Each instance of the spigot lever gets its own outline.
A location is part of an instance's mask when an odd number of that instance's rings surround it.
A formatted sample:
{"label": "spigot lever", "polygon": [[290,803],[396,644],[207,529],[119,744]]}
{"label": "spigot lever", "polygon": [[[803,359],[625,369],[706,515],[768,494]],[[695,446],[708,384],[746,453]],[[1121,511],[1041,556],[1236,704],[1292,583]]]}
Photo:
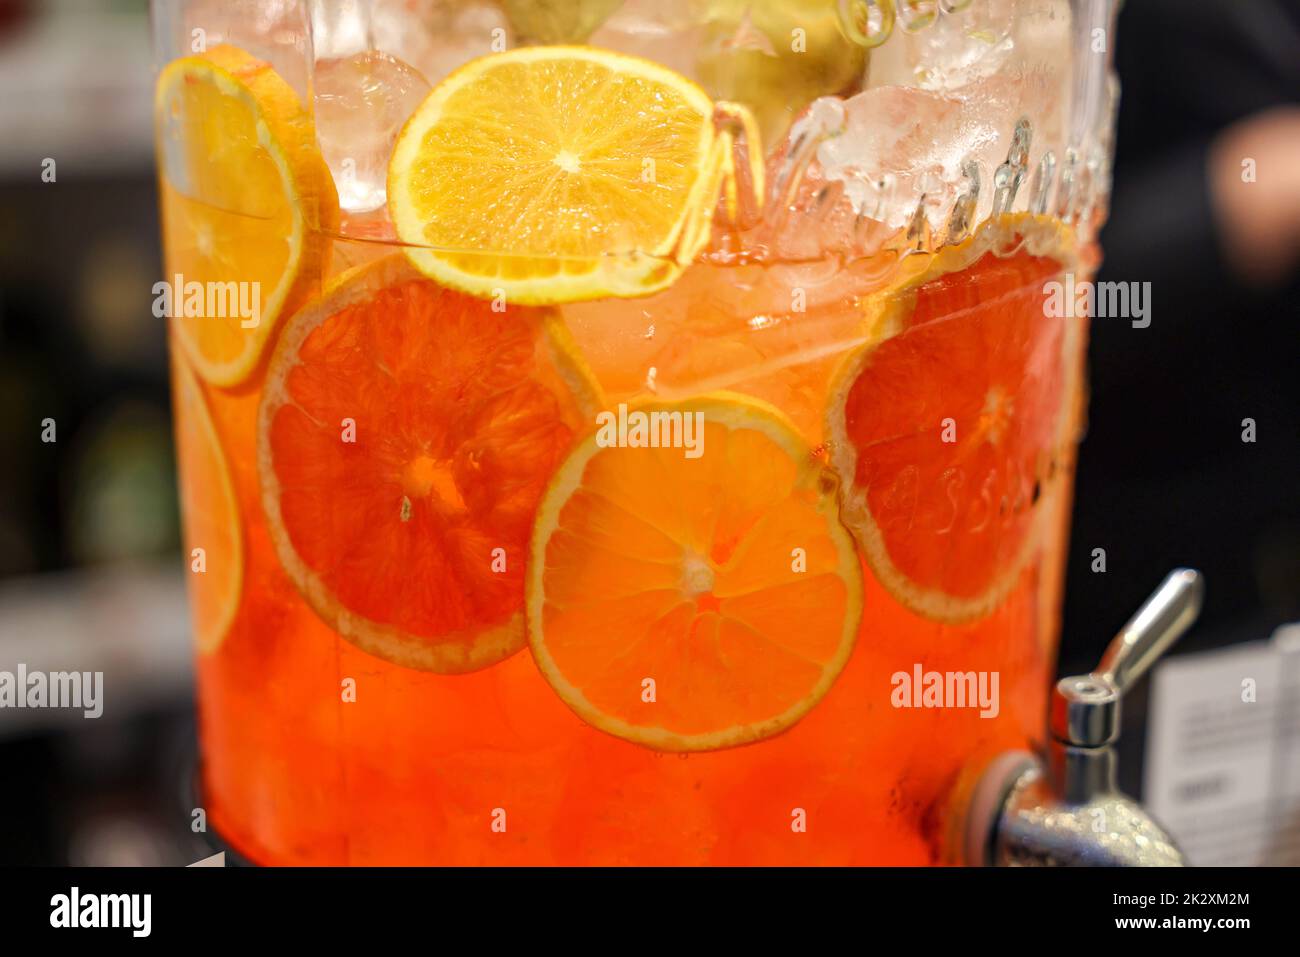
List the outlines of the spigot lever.
{"label": "spigot lever", "polygon": [[1120,699],[1193,623],[1201,608],[1204,581],[1198,571],[1182,568],[1173,570],[1109,644],[1095,672],[1059,680],[1052,695],[1049,739],[1044,761],[1022,752],[1006,752],[989,762],[972,796],[966,834],[966,861],[978,864],[1052,865],[1081,864],[1113,866],[1151,865],[1178,866],[1185,862],[1173,840],[1141,807],[1117,791],[1114,741],[1118,738]]}
{"label": "spigot lever", "polygon": [[1096,748],[1112,744],[1119,734],[1119,710],[1121,698],[1194,622],[1201,608],[1204,586],[1201,574],[1193,569],[1182,568],[1172,571],[1155,591],[1109,643],[1096,670],[1090,674],[1067,677],[1057,683],[1052,700],[1050,728],[1053,738],[1062,743],[1081,748]]}
{"label": "spigot lever", "polygon": [[1179,568],[1169,573],[1161,584],[1112,640],[1105,651],[1094,674],[1112,685],[1122,697],[1195,621],[1201,609],[1204,589],[1202,576],[1195,569]]}

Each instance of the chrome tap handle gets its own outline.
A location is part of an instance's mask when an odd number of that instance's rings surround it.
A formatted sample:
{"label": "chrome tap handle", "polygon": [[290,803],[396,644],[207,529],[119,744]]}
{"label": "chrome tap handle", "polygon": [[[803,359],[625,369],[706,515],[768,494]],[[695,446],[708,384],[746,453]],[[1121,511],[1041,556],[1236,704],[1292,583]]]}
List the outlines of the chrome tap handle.
{"label": "chrome tap handle", "polygon": [[1095,672],[1097,676],[1112,685],[1122,697],[1194,622],[1201,609],[1204,588],[1202,575],[1194,569],[1179,568],[1168,574],[1159,587],[1110,642]]}
{"label": "chrome tap handle", "polygon": [[1052,699],[1050,729],[1055,740],[1075,747],[1096,748],[1113,743],[1119,734],[1119,710],[1121,698],[1194,622],[1201,608],[1204,588],[1202,576],[1196,570],[1181,568],[1171,572],[1156,590],[1110,642],[1096,670],[1090,674],[1067,677],[1057,683]]}
{"label": "chrome tap handle", "polygon": [[1185,861],[1174,840],[1140,806],[1117,791],[1115,741],[1119,733],[1119,710],[1122,697],[1191,625],[1202,607],[1203,581],[1199,571],[1176,568],[1111,641],[1094,673],[1063,678],[1052,693],[1049,742],[1041,759],[1022,752],[1005,752],[987,763],[971,797],[966,826],[964,852],[967,863],[1009,865],[1181,866]]}

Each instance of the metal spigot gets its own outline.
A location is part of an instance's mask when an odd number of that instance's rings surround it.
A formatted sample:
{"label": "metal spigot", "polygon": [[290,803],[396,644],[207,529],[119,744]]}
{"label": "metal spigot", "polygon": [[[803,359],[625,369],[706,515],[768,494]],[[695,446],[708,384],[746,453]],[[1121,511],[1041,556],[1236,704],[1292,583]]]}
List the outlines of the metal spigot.
{"label": "metal spigot", "polygon": [[1115,743],[1120,731],[1120,699],[1192,624],[1202,608],[1203,578],[1196,570],[1178,569],[1171,573],[1109,644],[1095,672],[1059,680],[1052,695],[1046,763],[1025,752],[1008,752],[991,761],[975,788],[967,824],[966,859],[969,864],[1007,866],[1181,866],[1186,862],[1171,838],[1138,804],[1117,791]]}

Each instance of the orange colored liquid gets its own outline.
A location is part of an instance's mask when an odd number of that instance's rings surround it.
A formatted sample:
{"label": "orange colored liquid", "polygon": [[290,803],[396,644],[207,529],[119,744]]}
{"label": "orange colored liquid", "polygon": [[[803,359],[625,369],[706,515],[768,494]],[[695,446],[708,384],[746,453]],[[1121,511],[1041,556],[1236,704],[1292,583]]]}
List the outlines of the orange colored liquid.
{"label": "orange colored liquid", "polygon": [[[232,474],[244,535],[244,580],[238,613],[218,652],[198,658],[203,797],[213,826],[238,851],[260,864],[520,864],[923,864],[953,861],[965,790],[984,759],[1007,749],[1032,747],[1041,732],[1053,664],[1068,519],[1072,441],[1063,475],[1035,507],[1047,511],[1046,533],[1005,599],[987,616],[965,625],[945,625],[913,613],[893,598],[863,563],[864,609],[853,655],[825,697],[787,731],[746,747],[685,755],[658,752],[596,730],[570,711],[538,671],[527,648],[480,672],[446,676],[403,668],[362,652],[331,630],[308,606],[280,565],[264,516],[258,477],[255,429],[265,367],[237,390],[202,387]],[[850,345],[801,361],[778,361],[728,331],[754,318],[764,297],[787,301],[795,281],[787,267],[694,265],[674,287],[652,298],[566,306],[565,320],[613,402],[642,388],[652,365],[657,390],[686,392],[720,370],[755,367],[725,385],[775,403],[807,432],[814,432],[821,399],[806,392],[808,382],[821,382]],[[997,672],[1001,684],[997,717],[981,718],[977,709],[893,707],[891,677],[919,665],[926,671]],[[835,343],[838,316],[851,314],[876,280],[831,263],[803,267],[844,281],[811,306],[820,342]],[[337,242],[335,268],[371,254],[372,247]],[[1067,403],[1077,421],[1082,402],[1076,375]],[[1080,369],[1082,341],[1065,362]],[[196,427],[181,417],[177,430]]]}

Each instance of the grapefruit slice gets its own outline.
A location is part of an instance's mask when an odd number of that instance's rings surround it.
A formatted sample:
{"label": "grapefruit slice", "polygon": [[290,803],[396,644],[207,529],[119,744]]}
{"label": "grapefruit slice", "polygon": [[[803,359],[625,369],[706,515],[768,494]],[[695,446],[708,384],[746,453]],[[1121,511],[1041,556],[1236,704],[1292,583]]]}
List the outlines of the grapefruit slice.
{"label": "grapefruit slice", "polygon": [[[220,647],[238,610],[242,594],[244,571],[243,539],[239,509],[227,462],[201,388],[182,355],[173,354],[172,367],[176,449],[190,612],[195,644],[201,654],[211,654]],[[196,567],[196,549],[201,549],[202,565]]]}
{"label": "grapefruit slice", "polygon": [[861,570],[851,538],[838,519],[835,476],[814,458],[794,427],[773,406],[736,394],[718,393],[675,403],[650,403],[629,411],[629,424],[642,414],[682,423],[682,438],[688,416],[703,424],[698,456],[688,447],[615,447],[599,429],[581,442],[555,474],[538,511],[527,581],[528,639],[540,671],[571,710],[601,731],[663,751],[696,751],[732,747],[768,737],[791,727],[824,696],[850,656],[861,613]]}
{"label": "grapefruit slice", "polygon": [[871,304],[884,335],[848,357],[832,381],[826,424],[833,465],[841,477],[841,511],[874,573],[895,598],[921,615],[950,624],[968,621],[989,613],[1009,591],[1039,539],[1044,509],[1039,502],[1065,468],[1075,377],[1070,359],[1078,321],[1047,315],[1045,286],[1076,262],[1067,228],[1050,219],[1021,215],[990,221],[970,239],[910,268],[911,276]]}
{"label": "grapefruit slice", "polygon": [[157,83],[155,108],[160,161],[163,228],[169,282],[205,289],[203,315],[189,315],[181,306],[188,294],[185,288],[173,289],[172,325],[179,343],[202,378],[218,386],[236,386],[255,369],[281,315],[318,290],[331,245],[321,234],[337,229],[338,209],[333,179],[316,145],[312,122],[292,88],[266,63],[235,47],[221,44],[205,54],[173,60],[162,72]]}
{"label": "grapefruit slice", "polygon": [[441,287],[417,273],[398,253],[346,272],[288,323],[269,363],[259,414],[258,465],[267,523],[283,566],[316,613],[346,639],[370,653],[405,666],[443,673],[470,672],[501,660],[523,646],[524,563],[536,506],[548,481],[597,402],[595,390],[553,314],[517,306],[497,312],[490,303]]}
{"label": "grapefruit slice", "polygon": [[708,239],[707,225],[720,185],[711,99],[688,79],[650,61],[604,50],[573,46],[533,46],[475,59],[443,80],[407,122],[396,143],[389,167],[388,194],[391,217],[413,263],[423,272],[448,285],[485,297],[501,290],[510,302],[538,304],[644,294],[671,283]]}

